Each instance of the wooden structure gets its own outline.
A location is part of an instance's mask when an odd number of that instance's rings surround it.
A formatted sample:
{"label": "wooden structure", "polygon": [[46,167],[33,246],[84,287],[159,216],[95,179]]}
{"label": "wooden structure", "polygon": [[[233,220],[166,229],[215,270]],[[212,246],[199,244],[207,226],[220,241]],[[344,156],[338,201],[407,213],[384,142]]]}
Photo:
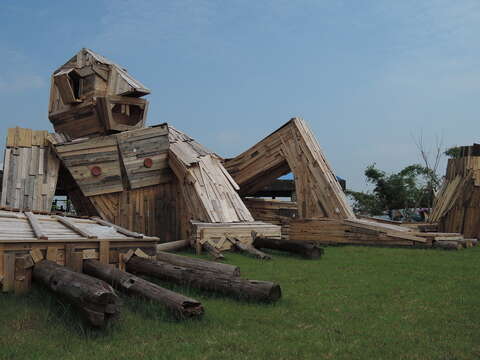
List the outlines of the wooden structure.
{"label": "wooden structure", "polygon": [[471,146],[465,146],[460,148],[460,157],[449,159],[444,183],[437,195],[434,204],[432,212],[429,217],[429,222],[434,224],[438,223],[438,231],[462,233],[467,238],[478,238],[480,235],[480,144],[475,144]]}
{"label": "wooden structure", "polygon": [[0,201],[0,206],[40,211],[50,211],[58,177],[58,172],[60,163],[48,145],[47,137],[48,133],[45,131],[36,131],[17,127],[9,129],[6,141],[6,148],[4,158],[4,172],[2,182],[2,191]]}
{"label": "wooden structure", "polygon": [[240,187],[240,194],[245,195],[253,194],[279,177],[291,171],[294,175],[299,217],[304,218],[326,217],[335,218],[354,218],[355,216],[342,190],[315,137],[302,118],[293,118],[280,128],[246,151],[238,156],[225,162],[225,166]]}
{"label": "wooden structure", "polygon": [[243,199],[255,219],[282,226],[282,238],[297,241],[312,241],[323,244],[353,244],[394,246],[441,247],[448,242],[456,248],[466,243],[460,234],[424,233],[394,224],[387,224],[372,220],[358,219],[347,202],[340,185],[314,136],[302,119],[294,118],[280,128],[240,155],[225,162],[226,167],[240,187],[240,194],[247,196],[253,195],[275,179],[291,171],[294,175],[295,183],[296,201],[292,202],[247,198]]}
{"label": "wooden structure", "polygon": [[85,136],[99,135],[129,130],[144,127],[148,106],[148,102],[140,97],[151,93],[146,87],[127,73],[125,69],[91,50],[84,48],[52,74],[49,108],[49,118],[57,133],[64,133],[73,139]]}
{"label": "wooden structure", "polygon": [[33,265],[41,260],[46,259],[60,265],[66,266],[78,272],[82,272],[82,263],[84,259],[96,259],[105,264],[113,264],[120,269],[124,268],[123,254],[130,250],[134,251],[138,248],[154,253],[158,238],[145,236],[108,223],[100,219],[94,218],[80,218],[64,217],[55,215],[35,214],[28,212],[20,212],[0,210],[0,279],[3,292],[15,291],[16,294],[26,292],[30,287]]}

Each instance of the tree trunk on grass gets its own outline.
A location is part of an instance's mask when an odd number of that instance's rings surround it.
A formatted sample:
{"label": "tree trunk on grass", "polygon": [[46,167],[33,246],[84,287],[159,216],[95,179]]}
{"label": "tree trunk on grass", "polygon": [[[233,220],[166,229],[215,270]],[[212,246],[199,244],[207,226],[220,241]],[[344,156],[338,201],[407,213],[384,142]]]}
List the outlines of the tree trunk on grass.
{"label": "tree trunk on grass", "polygon": [[157,252],[156,256],[157,260],[165,262],[171,264],[202,271],[207,271],[215,273],[223,274],[223,275],[236,277],[240,276],[240,270],[238,266],[231,265],[222,263],[198,259],[169,253],[165,252]]}
{"label": "tree trunk on grass", "polygon": [[167,251],[165,252],[172,251],[176,251],[184,249],[189,247],[191,245],[190,244],[189,240],[177,240],[179,241],[174,241],[165,243],[157,244],[156,247],[157,252],[160,251]]}
{"label": "tree trunk on grass", "polygon": [[281,296],[281,289],[279,285],[271,282],[241,279],[242,278],[222,275],[217,273],[195,270],[169,264],[165,262],[151,260],[134,256],[127,263],[127,270],[135,273],[152,276],[162,280],[192,287],[204,290],[217,292],[235,297],[258,301],[270,302],[278,300]]}
{"label": "tree trunk on grass", "polygon": [[224,260],[225,258],[221,252],[209,243],[207,242],[206,242],[201,246],[216,260]]}
{"label": "tree trunk on grass", "polygon": [[195,300],[169,290],[128,273],[120,270],[110,265],[103,264],[96,260],[85,260],[83,268],[85,273],[105,281],[111,284],[116,288],[126,293],[141,296],[158,302],[162,304],[177,317],[182,318],[189,318],[203,315],[204,311],[202,304]]}
{"label": "tree trunk on grass", "polygon": [[309,242],[288,240],[283,240],[267,238],[257,237],[254,240],[253,245],[258,248],[265,248],[270,249],[290,252],[298,254],[306,258],[311,259],[315,259],[320,258],[324,251],[320,247],[315,244]]}
{"label": "tree trunk on grass", "polygon": [[264,260],[271,260],[271,256],[268,255],[262,252],[251,245],[248,245],[243,243],[237,239],[235,238],[231,238],[227,237],[227,240],[231,242],[235,249],[239,251],[247,254],[259,259]]}
{"label": "tree trunk on grass", "polygon": [[112,287],[103,281],[84,274],[75,272],[68,268],[59,265],[49,260],[44,260],[34,265],[33,271],[33,279],[43,284],[55,293],[64,297],[73,303],[78,309],[82,311],[90,324],[95,327],[103,327],[113,318],[119,314],[120,300],[115,293]]}

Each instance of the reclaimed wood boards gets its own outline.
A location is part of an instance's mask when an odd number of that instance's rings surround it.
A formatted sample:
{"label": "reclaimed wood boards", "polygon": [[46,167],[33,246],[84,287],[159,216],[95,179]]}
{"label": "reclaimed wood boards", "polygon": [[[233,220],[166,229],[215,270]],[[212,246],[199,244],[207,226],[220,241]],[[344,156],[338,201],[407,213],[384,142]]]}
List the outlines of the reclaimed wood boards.
{"label": "reclaimed wood boards", "polygon": [[236,190],[238,186],[228,173],[217,155],[209,151],[189,137],[170,126],[169,165],[177,177],[184,200],[194,220],[215,223],[240,222],[252,222],[253,218],[238,194]]}
{"label": "reclaimed wood boards", "polygon": [[159,239],[155,237],[147,237],[137,233],[134,238],[131,233],[119,228],[101,224],[96,220],[83,218],[63,217],[47,214],[37,214],[29,212],[19,212],[0,210],[0,280],[3,292],[12,291],[23,293],[29,289],[31,277],[31,268],[34,264],[46,259],[59,265],[66,266],[75,271],[81,272],[83,259],[98,259],[106,264],[113,264],[117,266],[121,263],[121,256],[131,249],[135,250],[138,248],[147,249],[153,254]]}
{"label": "reclaimed wood boards", "polygon": [[282,175],[292,172],[294,175],[299,218],[307,218],[326,217],[339,219],[356,217],[346,199],[345,195],[315,137],[303,119],[293,118],[280,128],[243,153],[232,159],[227,160],[224,165],[240,187],[240,194],[245,196],[253,194]]}
{"label": "reclaimed wood boards", "polygon": [[50,211],[56,187],[60,163],[55,154],[48,146],[46,131],[37,131],[17,127],[9,129],[6,141],[6,146],[4,158],[4,170],[2,182],[2,192],[0,200],[0,206],[39,211]]}
{"label": "reclaimed wood boards", "polygon": [[89,49],[84,48],[52,74],[49,107],[49,118],[54,127],[56,132],[66,134],[73,139],[92,135],[96,136],[116,132],[142,128],[145,124],[149,101],[139,98],[150,93],[148,89],[120,66]]}
{"label": "reclaimed wood boards", "polygon": [[428,219],[430,223],[434,224],[438,223],[438,230],[445,232],[455,232],[463,234],[465,238],[478,238],[480,235],[480,145],[474,144],[471,146],[466,146],[460,147],[460,157],[449,159],[447,166],[445,180],[435,199],[432,211]]}

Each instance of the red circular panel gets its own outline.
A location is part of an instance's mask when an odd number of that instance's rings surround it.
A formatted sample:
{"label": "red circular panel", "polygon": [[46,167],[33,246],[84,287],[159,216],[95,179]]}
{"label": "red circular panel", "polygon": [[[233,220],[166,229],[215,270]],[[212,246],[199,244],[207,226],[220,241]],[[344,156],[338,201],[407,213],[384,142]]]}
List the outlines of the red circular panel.
{"label": "red circular panel", "polygon": [[102,171],[100,167],[99,166],[95,166],[91,168],[91,174],[94,176],[100,176],[102,173]]}
{"label": "red circular panel", "polygon": [[153,165],[153,160],[150,158],[145,158],[144,161],[144,166],[147,168],[151,168]]}

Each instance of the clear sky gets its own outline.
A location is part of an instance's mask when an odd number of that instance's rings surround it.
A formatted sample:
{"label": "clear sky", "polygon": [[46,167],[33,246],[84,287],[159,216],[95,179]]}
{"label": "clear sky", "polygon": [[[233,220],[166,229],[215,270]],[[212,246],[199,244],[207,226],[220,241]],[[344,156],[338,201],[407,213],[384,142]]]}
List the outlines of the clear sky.
{"label": "clear sky", "polygon": [[17,126],[51,130],[47,115],[50,73],[83,47],[87,47],[126,67],[131,74],[151,89],[149,124],[169,122],[224,157],[233,156],[247,148],[294,116],[304,117],[312,128],[337,174],[347,180],[347,186],[357,190],[365,189],[363,169],[374,161],[382,170],[395,171],[420,159],[412,138],[422,133],[426,143],[433,146],[436,136],[443,136],[445,145],[465,145],[480,141],[480,0],[329,1],[317,0],[112,0],[54,1],[0,0],[0,103],[1,113],[0,144],[3,148],[6,128]]}

